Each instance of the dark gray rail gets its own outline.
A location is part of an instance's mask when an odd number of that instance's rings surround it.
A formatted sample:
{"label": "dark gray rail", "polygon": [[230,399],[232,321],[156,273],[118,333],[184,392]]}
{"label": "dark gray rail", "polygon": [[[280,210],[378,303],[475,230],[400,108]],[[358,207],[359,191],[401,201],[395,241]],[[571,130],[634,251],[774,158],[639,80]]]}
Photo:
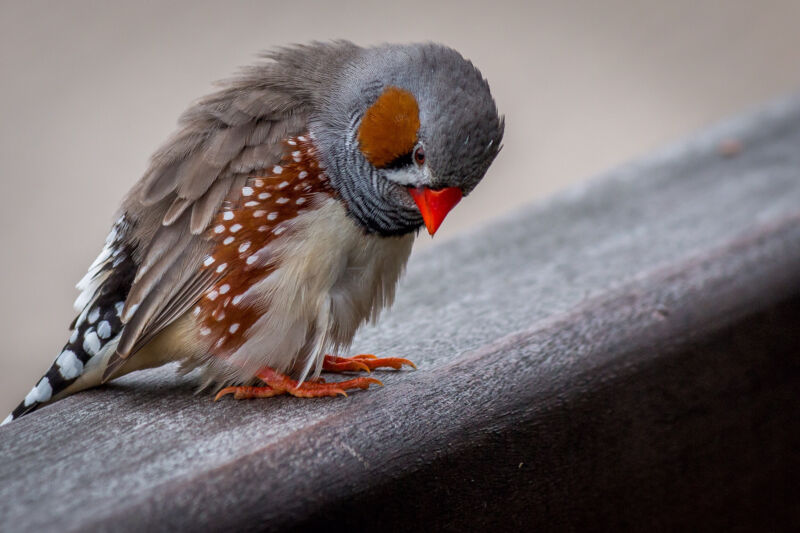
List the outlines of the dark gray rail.
{"label": "dark gray rail", "polygon": [[349,525],[378,530],[456,529],[524,525],[547,529],[672,529],[677,527],[780,530],[800,527],[800,400],[800,98],[790,98],[716,127],[646,159],[624,167],[414,258],[393,311],[359,335],[354,349],[413,358],[420,370],[379,374],[387,387],[332,400],[212,401],[207,394],[194,395],[194,381],[164,368],[145,372],[59,402],[0,429],[0,527],[1,531],[301,529]]}

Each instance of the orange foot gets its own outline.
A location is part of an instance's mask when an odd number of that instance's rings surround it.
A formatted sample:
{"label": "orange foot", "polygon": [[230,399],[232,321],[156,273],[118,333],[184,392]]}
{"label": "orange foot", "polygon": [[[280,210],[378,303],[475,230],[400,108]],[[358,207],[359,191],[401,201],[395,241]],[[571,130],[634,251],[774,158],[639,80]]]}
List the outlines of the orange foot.
{"label": "orange foot", "polygon": [[401,369],[403,365],[407,365],[416,369],[416,365],[409,360],[401,358],[379,358],[371,354],[362,354],[351,357],[340,357],[329,355],[325,356],[323,364],[323,370],[330,372],[359,371],[369,372],[374,369],[378,368],[389,367],[397,370]]}
{"label": "orange foot", "polygon": [[378,380],[373,378],[361,377],[339,382],[326,383],[322,380],[307,382],[301,384],[285,375],[277,372],[269,367],[265,367],[256,376],[267,385],[265,386],[233,386],[222,389],[215,397],[215,401],[228,394],[233,394],[235,399],[266,398],[284,394],[289,394],[293,396],[307,398],[324,397],[341,395],[347,396],[346,391],[354,389],[368,389],[370,384],[384,385]]}

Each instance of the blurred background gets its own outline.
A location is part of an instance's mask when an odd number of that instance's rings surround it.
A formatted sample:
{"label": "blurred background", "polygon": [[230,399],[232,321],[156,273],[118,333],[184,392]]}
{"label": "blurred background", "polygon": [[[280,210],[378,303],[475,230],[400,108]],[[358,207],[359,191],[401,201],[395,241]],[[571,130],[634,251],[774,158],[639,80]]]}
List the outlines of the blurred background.
{"label": "blurred background", "polygon": [[490,82],[500,109],[507,116],[505,148],[478,189],[450,215],[433,243],[424,235],[415,249],[433,247],[452,236],[688,134],[719,119],[800,88],[800,3],[793,1],[652,1],[538,2],[464,1],[436,2],[409,0],[382,5],[364,0],[320,2],[291,1],[209,2],[186,0],[168,2],[4,1],[0,3],[0,193],[4,203],[0,212],[0,412],[0,420],[21,400],[52,362],[65,341],[76,292],[73,287],[100,250],[121,197],[144,171],[149,155],[172,131],[178,116],[190,101],[212,90],[211,82],[229,76],[263,49],[288,43],[345,37],[359,44],[432,40],[453,46],[477,65]]}

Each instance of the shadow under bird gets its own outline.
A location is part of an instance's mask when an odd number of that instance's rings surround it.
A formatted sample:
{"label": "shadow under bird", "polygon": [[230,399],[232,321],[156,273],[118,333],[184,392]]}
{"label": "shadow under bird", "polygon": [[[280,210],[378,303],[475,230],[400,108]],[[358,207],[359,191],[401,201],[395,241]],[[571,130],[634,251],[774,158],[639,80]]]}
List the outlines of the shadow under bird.
{"label": "shadow under bird", "polygon": [[411,361],[363,354],[350,357],[329,356],[347,348],[359,327],[391,303],[415,237],[424,224],[432,236],[450,210],[477,185],[500,150],[504,126],[485,79],[473,64],[452,49],[433,43],[362,48],[346,41],[286,47],[267,54],[262,62],[245,69],[217,92],[198,101],[180,117],[178,131],[153,156],[148,170],[124,200],[102,252],[82,280],[69,340],[51,367],[5,422],[18,418],[47,403],[130,372],[179,361],[185,371],[202,367],[203,385],[239,399],[289,394],[300,397],[333,396],[381,382],[365,376],[329,383],[319,378],[320,372],[363,371],[384,367],[399,369]]}

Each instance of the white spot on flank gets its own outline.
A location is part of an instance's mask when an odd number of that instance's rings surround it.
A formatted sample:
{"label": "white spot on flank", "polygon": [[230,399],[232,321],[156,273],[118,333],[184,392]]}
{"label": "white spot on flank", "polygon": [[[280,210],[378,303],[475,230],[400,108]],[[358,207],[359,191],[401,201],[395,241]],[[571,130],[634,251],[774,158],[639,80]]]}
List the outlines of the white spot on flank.
{"label": "white spot on flank", "polygon": [[215,262],[215,260],[213,256],[207,256],[204,261],[203,264],[207,267],[211,265]]}
{"label": "white spot on flank", "polygon": [[288,144],[292,146],[296,146],[297,142],[294,140],[291,139],[287,141]]}
{"label": "white spot on flank", "polygon": [[52,387],[47,377],[43,377],[39,382],[26,396],[24,400],[24,405],[29,406],[35,403],[42,403],[48,401],[52,395]]}
{"label": "white spot on flank", "polygon": [[267,219],[270,220],[274,220],[278,217],[278,213],[276,212],[272,212],[268,214]]}
{"label": "white spot on flank", "polygon": [[301,197],[296,202],[297,205],[303,205],[301,204],[305,203],[306,199]]}
{"label": "white spot on flank", "polygon": [[270,198],[271,196],[271,194],[267,192],[263,192],[258,195],[258,197],[260,200],[264,200]]}
{"label": "white spot on flank", "polygon": [[258,260],[258,256],[254,254],[254,255],[249,256],[246,260],[246,262],[248,265],[252,264]]}
{"label": "white spot on flank", "polygon": [[223,284],[219,289],[219,293],[222,294],[226,294],[230,289],[230,285],[228,284]]}
{"label": "white spot on flank", "polygon": [[303,179],[304,179],[308,176],[308,172],[304,170],[299,173],[298,178],[302,180]]}
{"label": "white spot on flank", "polygon": [[233,305],[238,305],[241,301],[243,299],[243,295],[240,294],[240,295],[235,296],[232,301]]}
{"label": "white spot on flank", "polygon": [[201,311],[201,307],[199,306],[195,306],[193,313],[195,316],[199,315]]}
{"label": "white spot on flank", "polygon": [[278,175],[282,173],[283,169],[280,165],[275,165],[272,170],[274,174]]}
{"label": "white spot on flank", "polygon": [[289,182],[287,181],[282,181],[278,186],[279,190],[280,189],[286,188],[289,184]]}
{"label": "white spot on flank", "polygon": [[270,229],[269,226],[263,225],[261,226],[259,226],[258,229],[259,232],[265,232],[269,230]]}
{"label": "white spot on flank", "polygon": [[258,210],[253,213],[253,216],[257,218],[260,217],[264,216],[266,213],[266,211],[262,210]]}
{"label": "white spot on flank", "polygon": [[233,323],[229,328],[229,332],[232,334],[236,332],[239,328],[239,324],[237,323]]}
{"label": "white spot on flank", "polygon": [[98,324],[97,328],[98,336],[103,339],[108,339],[111,335],[112,332],[110,323],[104,319]]}
{"label": "white spot on flank", "polygon": [[99,317],[100,311],[98,307],[94,307],[89,313],[87,317],[87,319],[89,323],[93,323],[97,321]]}
{"label": "white spot on flank", "polygon": [[234,216],[232,211],[225,211],[223,214],[223,219],[226,220],[231,220],[235,217]]}
{"label": "white spot on flank", "polygon": [[251,244],[248,240],[240,245],[238,249],[239,253],[242,253],[246,251],[250,246]]}
{"label": "white spot on flank", "polygon": [[280,204],[284,204],[289,202],[289,199],[285,197],[282,197],[278,199],[277,198],[276,203]]}
{"label": "white spot on flank", "polygon": [[92,357],[100,350],[101,346],[101,342],[96,332],[91,330],[84,335],[83,350]]}
{"label": "white spot on flank", "polygon": [[220,224],[220,225],[215,226],[214,231],[215,233],[219,234],[225,231],[225,226]]}
{"label": "white spot on flank", "polygon": [[234,233],[241,229],[242,227],[242,225],[238,223],[231,226],[230,229],[231,232]]}
{"label": "white spot on flank", "polygon": [[124,308],[124,302],[120,301],[115,304],[115,308],[117,316],[120,317]]}
{"label": "white spot on flank", "polygon": [[217,342],[215,346],[218,348],[222,346],[227,339],[227,337],[221,337]]}
{"label": "white spot on flank", "polygon": [[264,181],[261,179],[255,179],[253,183],[255,187],[263,187],[264,185]]}
{"label": "white spot on flank", "polygon": [[306,140],[307,140],[305,136],[299,136],[297,137],[298,141],[302,142],[306,142]]}
{"label": "white spot on flank", "polygon": [[223,272],[227,266],[227,263],[223,263],[217,267],[216,272],[219,273]]}
{"label": "white spot on flank", "polygon": [[207,294],[207,298],[213,301],[214,300],[218,297],[218,293],[216,290],[212,290]]}
{"label": "white spot on flank", "polygon": [[222,321],[225,317],[226,316],[224,312],[225,311],[221,311],[219,312],[218,312],[215,318],[216,321]]}
{"label": "white spot on flank", "polygon": [[247,207],[255,207],[259,205],[260,205],[260,203],[256,201],[249,201],[244,204],[246,208]]}
{"label": "white spot on flank", "polygon": [[65,349],[58,357],[54,363],[59,367],[59,372],[64,379],[70,380],[80,376],[83,372],[84,365],[77,357],[74,352]]}
{"label": "white spot on flank", "polygon": [[292,157],[300,157],[301,153],[298,149],[297,151],[294,151],[291,153]]}
{"label": "white spot on flank", "polygon": [[281,226],[279,226],[273,230],[273,234],[278,235],[279,235],[284,232],[286,228]]}
{"label": "white spot on flank", "polygon": [[230,236],[229,236],[225,238],[223,242],[224,245],[228,245],[232,243],[234,241],[234,237]]}
{"label": "white spot on flank", "polygon": [[200,333],[201,335],[206,336],[210,334],[211,332],[211,330],[210,329],[206,327],[202,327],[201,329],[200,327]]}
{"label": "white spot on flank", "polygon": [[242,195],[245,196],[250,196],[252,195],[254,191],[252,187],[247,186],[242,188]]}

